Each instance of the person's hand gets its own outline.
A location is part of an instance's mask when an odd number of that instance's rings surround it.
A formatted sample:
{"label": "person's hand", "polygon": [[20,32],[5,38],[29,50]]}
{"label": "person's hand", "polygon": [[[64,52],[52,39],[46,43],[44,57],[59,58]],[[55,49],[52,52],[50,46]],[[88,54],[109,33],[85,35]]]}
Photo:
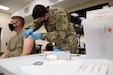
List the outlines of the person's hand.
{"label": "person's hand", "polygon": [[40,39],[40,33],[36,32],[38,33],[34,33],[33,32],[32,37],[36,40]]}
{"label": "person's hand", "polygon": [[33,34],[33,29],[31,28],[27,30],[23,33],[23,37],[26,38],[30,35]]}
{"label": "person's hand", "polygon": [[58,49],[55,49],[52,51],[56,52],[60,52],[62,50]]}

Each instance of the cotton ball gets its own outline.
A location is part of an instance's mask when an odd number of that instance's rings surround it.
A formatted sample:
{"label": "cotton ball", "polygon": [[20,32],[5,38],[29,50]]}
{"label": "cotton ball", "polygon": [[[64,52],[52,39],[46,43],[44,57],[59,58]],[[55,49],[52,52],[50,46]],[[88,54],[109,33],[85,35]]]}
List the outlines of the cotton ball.
{"label": "cotton ball", "polygon": [[48,54],[47,59],[52,60],[57,60],[57,56],[55,55],[49,55]]}

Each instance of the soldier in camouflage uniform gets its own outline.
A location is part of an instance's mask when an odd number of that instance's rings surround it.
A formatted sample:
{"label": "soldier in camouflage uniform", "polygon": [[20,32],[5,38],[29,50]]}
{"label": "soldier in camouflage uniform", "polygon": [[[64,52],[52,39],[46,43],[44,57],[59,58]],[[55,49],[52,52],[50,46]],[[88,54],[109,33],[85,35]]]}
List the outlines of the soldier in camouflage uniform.
{"label": "soldier in camouflage uniform", "polygon": [[[34,20],[34,24],[29,27],[29,29],[24,32],[23,36],[26,38],[31,34],[32,34],[32,37],[37,40],[39,39],[48,41],[49,42],[55,42],[55,48],[62,50],[70,50],[72,54],[73,53],[77,53],[77,42],[78,44],[76,33],[73,26],[72,24],[71,26],[70,17],[67,11],[61,8],[56,8],[58,7],[53,8],[51,7],[47,7],[47,8],[42,5],[36,5],[33,10],[33,14],[32,15],[35,21]],[[33,31],[35,31],[39,29],[43,24],[44,26],[47,31],[47,33],[33,33]]]}

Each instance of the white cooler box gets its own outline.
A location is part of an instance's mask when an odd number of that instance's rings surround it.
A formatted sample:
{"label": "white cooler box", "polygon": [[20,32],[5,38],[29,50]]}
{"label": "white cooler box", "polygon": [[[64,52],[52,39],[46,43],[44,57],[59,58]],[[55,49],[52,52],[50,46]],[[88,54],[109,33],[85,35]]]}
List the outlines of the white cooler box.
{"label": "white cooler box", "polygon": [[105,9],[101,9],[97,11],[98,10],[94,11],[92,11],[96,14],[93,16],[91,12],[91,16],[89,12],[90,17],[89,17],[86,19],[82,21],[82,24],[84,28],[84,32],[86,47],[86,53],[88,57],[95,58],[102,58],[113,59],[113,15],[111,15],[111,12],[113,12],[112,8],[113,9],[112,7],[110,12],[110,8],[106,8],[108,9],[103,10]]}

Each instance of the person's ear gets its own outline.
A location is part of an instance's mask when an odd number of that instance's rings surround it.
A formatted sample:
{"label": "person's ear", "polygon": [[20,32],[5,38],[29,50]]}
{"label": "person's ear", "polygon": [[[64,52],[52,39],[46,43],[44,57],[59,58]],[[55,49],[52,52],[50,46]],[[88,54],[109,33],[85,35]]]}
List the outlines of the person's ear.
{"label": "person's ear", "polygon": [[49,13],[46,13],[45,16],[47,19],[49,17]]}

